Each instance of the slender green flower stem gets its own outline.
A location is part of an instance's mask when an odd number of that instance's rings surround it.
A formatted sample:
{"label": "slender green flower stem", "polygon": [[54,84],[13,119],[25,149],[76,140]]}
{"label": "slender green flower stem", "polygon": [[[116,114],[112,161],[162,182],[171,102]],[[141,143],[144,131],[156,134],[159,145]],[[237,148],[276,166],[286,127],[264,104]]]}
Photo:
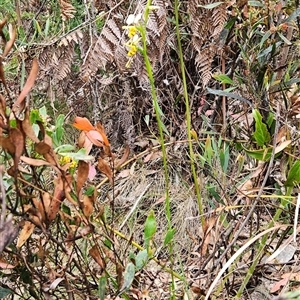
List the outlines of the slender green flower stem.
{"label": "slender green flower stem", "polygon": [[[169,183],[169,177],[167,155],[163,131],[164,125],[161,119],[161,117],[163,114],[160,108],[158,101],[153,73],[152,67],[147,53],[147,38],[146,27],[150,12],[151,8],[151,0],[148,0],[146,6],[144,15],[144,19],[145,23],[138,28],[141,35],[142,48],[140,50],[143,56],[148,76],[150,83],[152,99],[158,126],[159,132],[159,140],[161,145],[163,157],[163,161],[165,181],[165,190],[166,194],[165,207],[165,211],[168,227],[168,232],[172,231],[171,216],[170,202]],[[171,294],[170,299],[175,299],[175,281],[174,274],[175,273],[171,272],[172,280],[171,290]],[[173,242],[168,243],[171,266],[171,271],[173,267]]]}
{"label": "slender green flower stem", "polygon": [[197,200],[199,212],[201,219],[202,226],[204,226],[205,222],[203,204],[202,200],[200,187],[198,181],[196,169],[194,161],[195,161],[195,157],[193,149],[191,131],[191,113],[190,109],[189,96],[188,94],[186,78],[184,61],[181,42],[181,37],[179,27],[179,1],[175,0],[175,13],[176,31],[178,46],[178,53],[179,55],[183,87],[184,91],[184,95],[186,110],[187,133],[189,144],[189,149],[191,169],[195,186],[196,196],[197,194]]}
{"label": "slender green flower stem", "polygon": [[[168,224],[168,228],[171,229],[171,217],[170,206],[169,183],[169,177],[168,168],[167,155],[164,137],[163,129],[164,125],[161,119],[162,112],[159,106],[156,90],[152,67],[147,53],[147,44],[146,29],[146,25],[143,26],[139,26],[139,30],[141,35],[142,43],[142,48],[140,49],[144,58],[146,68],[148,76],[150,83],[152,99],[159,130],[159,139],[161,146],[163,157],[163,162],[165,179],[166,187],[166,215]],[[151,6],[151,0],[148,0],[146,7],[144,16],[145,20],[145,25],[149,17],[149,13],[150,11],[149,7]]]}

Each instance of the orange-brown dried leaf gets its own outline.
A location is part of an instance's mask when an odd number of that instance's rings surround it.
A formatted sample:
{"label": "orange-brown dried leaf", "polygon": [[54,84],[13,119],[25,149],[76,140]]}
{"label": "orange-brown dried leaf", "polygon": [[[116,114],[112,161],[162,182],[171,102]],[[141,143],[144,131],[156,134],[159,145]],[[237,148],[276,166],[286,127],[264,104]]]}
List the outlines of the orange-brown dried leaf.
{"label": "orange-brown dried leaf", "polygon": [[52,200],[50,194],[48,192],[44,192],[46,193],[43,193],[42,198],[42,208],[40,209],[43,209],[43,215],[41,211],[41,213],[43,217],[43,220],[44,222],[47,221],[46,218],[48,216],[50,209]]}
{"label": "orange-brown dried leaf", "polygon": [[13,104],[12,110],[13,112],[18,114],[22,112],[25,106],[25,102],[24,100],[27,95],[30,91],[33,86],[35,81],[37,77],[38,71],[39,69],[37,59],[33,59],[32,67],[29,75],[23,89],[18,97],[17,101]]}
{"label": "orange-brown dried leaf", "polygon": [[95,130],[95,128],[90,122],[87,118],[83,117],[85,118],[80,117],[76,117],[73,124],[74,127],[80,130],[85,131]]}
{"label": "orange-brown dried leaf", "polygon": [[94,245],[89,251],[89,253],[92,257],[104,271],[105,267],[106,269],[106,265],[105,261],[102,257],[100,252],[97,246],[98,245]]}
{"label": "orange-brown dried leaf", "polygon": [[35,150],[38,154],[43,155],[49,153],[51,149],[51,147],[43,141],[36,143],[35,146]]}
{"label": "orange-brown dried leaf", "polygon": [[113,183],[113,173],[110,167],[106,161],[100,157],[98,159],[97,167],[99,171],[106,175],[111,183]]}
{"label": "orange-brown dried leaf", "polygon": [[4,87],[7,94],[9,94],[9,91],[6,83],[4,71],[2,60],[2,58],[0,55],[0,79]]}
{"label": "orange-brown dried leaf", "polygon": [[65,199],[64,184],[61,174],[57,174],[59,175],[54,179],[54,185],[55,185],[53,198],[51,199],[51,203],[48,211],[47,212],[47,218],[49,222],[50,222],[55,219],[55,218],[57,214],[60,209],[60,206],[64,199]]}
{"label": "orange-brown dried leaf", "polygon": [[208,248],[208,246],[210,243],[212,239],[212,229],[215,225],[217,218],[213,217],[211,217],[207,220],[206,220],[204,228],[204,236],[203,241],[201,247],[201,254],[202,256],[206,256]]}
{"label": "orange-brown dried leaf", "polygon": [[24,225],[20,232],[17,242],[17,248],[23,247],[21,246],[26,242],[33,232],[35,227],[35,225],[29,221],[25,221]]}
{"label": "orange-brown dried leaf", "polygon": [[122,164],[126,162],[128,158],[130,153],[130,149],[128,145],[127,145],[125,149],[124,153],[121,159],[117,161],[115,165],[116,167],[117,168],[121,166]]}
{"label": "orange-brown dried leaf", "polygon": [[42,122],[38,120],[36,122],[39,127],[41,136],[42,138],[40,139],[44,140],[44,138],[46,134],[46,133],[43,122]]}
{"label": "orange-brown dried leaf", "polygon": [[9,132],[9,137],[11,141],[15,148],[14,159],[14,163],[15,169],[17,169],[20,158],[24,150],[25,144],[25,140],[23,135],[21,131],[17,128],[11,128]]}
{"label": "orange-brown dried leaf", "polygon": [[33,206],[34,204],[35,209],[34,214],[33,212],[31,213],[36,215],[39,217],[40,221],[40,222],[45,223],[46,219],[46,216],[44,207],[42,202],[38,199],[34,197],[32,200]]}
{"label": "orange-brown dried leaf", "polygon": [[79,148],[85,148],[86,150],[86,154],[89,154],[92,148],[93,144],[88,137],[87,137],[85,132],[83,131],[82,131],[79,136],[78,140],[78,144]]}
{"label": "orange-brown dried leaf", "polygon": [[9,138],[7,137],[0,136],[0,146],[12,156],[14,156],[15,152],[15,146]]}
{"label": "orange-brown dried leaf", "polygon": [[77,179],[76,183],[77,195],[79,197],[80,192],[83,186],[87,180],[89,172],[89,164],[83,161],[79,161],[78,165],[77,174]]}
{"label": "orange-brown dried leaf", "polygon": [[6,101],[3,95],[1,93],[0,96],[0,114],[5,120],[6,118]]}
{"label": "orange-brown dried leaf", "polygon": [[8,42],[6,43],[5,48],[2,55],[3,57],[7,57],[6,56],[10,51],[14,44],[16,37],[16,29],[13,25],[9,24],[9,34],[10,38]]}
{"label": "orange-brown dried leaf", "polygon": [[30,122],[30,112],[29,107],[26,107],[24,120],[22,122],[22,128],[27,137],[31,139],[33,142],[37,143],[41,142],[40,141],[36,135],[34,131]]}
{"label": "orange-brown dried leaf", "polygon": [[84,215],[87,218],[89,218],[93,212],[94,208],[94,204],[95,198],[94,200],[94,195],[90,196],[84,195],[82,201],[80,201],[80,205]]}
{"label": "orange-brown dried leaf", "polygon": [[2,137],[3,131],[3,129],[7,130],[8,128],[7,124],[6,119],[5,119],[0,116],[0,134]]}
{"label": "orange-brown dried leaf", "polygon": [[123,275],[124,269],[122,265],[121,266],[120,262],[117,262],[116,265],[117,279],[118,287],[121,288],[123,284]]}
{"label": "orange-brown dried leaf", "polygon": [[46,165],[50,166],[51,164],[48,162],[44,160],[38,159],[34,159],[29,157],[23,156],[21,156],[20,159],[24,162],[30,165],[38,167],[40,166],[44,166]]}

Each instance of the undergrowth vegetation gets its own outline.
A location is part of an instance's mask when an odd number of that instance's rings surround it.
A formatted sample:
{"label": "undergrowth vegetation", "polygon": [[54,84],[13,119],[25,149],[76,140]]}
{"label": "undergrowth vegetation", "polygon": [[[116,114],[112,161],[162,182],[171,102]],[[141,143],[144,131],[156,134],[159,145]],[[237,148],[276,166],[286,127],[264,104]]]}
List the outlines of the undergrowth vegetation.
{"label": "undergrowth vegetation", "polygon": [[174,1],[148,0],[134,1],[18,0],[4,1],[0,15],[1,54],[0,59],[0,208],[0,298],[17,299],[247,299],[300,299],[299,241],[300,171],[299,125],[300,107],[299,78],[300,56],[300,10],[298,1],[216,1],[210,0]]}

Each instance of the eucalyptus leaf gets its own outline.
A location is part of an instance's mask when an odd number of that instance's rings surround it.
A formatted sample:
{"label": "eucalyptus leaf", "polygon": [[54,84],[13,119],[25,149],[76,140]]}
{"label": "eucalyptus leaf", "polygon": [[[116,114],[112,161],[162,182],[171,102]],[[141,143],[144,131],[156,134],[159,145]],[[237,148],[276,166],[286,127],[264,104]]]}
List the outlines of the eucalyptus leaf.
{"label": "eucalyptus leaf", "polygon": [[134,264],[130,262],[126,267],[124,274],[124,281],[122,286],[120,290],[123,291],[129,289],[134,279],[135,275],[135,268]]}
{"label": "eucalyptus leaf", "polygon": [[147,249],[143,249],[145,250],[139,251],[140,252],[136,255],[135,259],[135,263],[137,270],[141,270],[144,267],[148,260],[148,253]]}

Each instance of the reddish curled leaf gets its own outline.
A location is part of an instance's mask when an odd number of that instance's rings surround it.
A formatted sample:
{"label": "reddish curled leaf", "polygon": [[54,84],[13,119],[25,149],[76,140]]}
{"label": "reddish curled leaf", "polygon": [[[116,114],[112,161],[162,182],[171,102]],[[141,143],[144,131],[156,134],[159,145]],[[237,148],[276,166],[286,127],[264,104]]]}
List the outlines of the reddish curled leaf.
{"label": "reddish curled leaf", "polygon": [[32,67],[29,75],[23,89],[18,97],[17,101],[13,104],[12,110],[14,113],[18,113],[18,114],[22,112],[25,106],[24,100],[27,95],[30,91],[33,86],[38,73],[38,68],[39,70],[37,59],[33,59]]}
{"label": "reddish curled leaf", "polygon": [[99,171],[106,175],[111,183],[113,183],[113,173],[110,167],[106,161],[100,157],[98,160],[98,162],[97,167]]}
{"label": "reddish curled leaf", "polygon": [[5,48],[2,55],[3,57],[7,57],[6,56],[10,51],[13,46],[14,43],[16,38],[16,28],[10,24],[8,25],[9,27],[9,34],[10,38],[8,42],[6,43]]}
{"label": "reddish curled leaf", "polygon": [[87,132],[86,131],[86,135],[91,142],[95,145],[99,147],[103,147],[104,146],[103,141],[103,139],[101,135],[98,131],[94,130],[92,130]]}
{"label": "reddish curled leaf", "polygon": [[74,127],[80,130],[85,131],[95,130],[94,126],[92,125],[88,119],[84,117],[85,118],[80,117],[76,117],[75,120],[75,122],[73,124]]}
{"label": "reddish curled leaf", "polygon": [[98,122],[96,126],[96,130],[99,132],[102,137],[103,144],[106,146],[110,146],[110,144],[106,135],[104,127]]}
{"label": "reddish curled leaf", "polygon": [[[77,117],[76,116],[73,126],[78,129],[84,131],[89,140],[95,145],[101,147],[105,146],[108,147],[110,146],[108,139],[105,133],[104,127],[99,123],[97,123],[96,127],[93,126],[87,118]],[[82,139],[81,140],[81,144],[83,144]]]}
{"label": "reddish curled leaf", "polygon": [[83,161],[79,161],[78,165],[77,176],[76,188],[77,190],[77,196],[79,197],[80,192],[88,177],[89,171],[89,164]]}

